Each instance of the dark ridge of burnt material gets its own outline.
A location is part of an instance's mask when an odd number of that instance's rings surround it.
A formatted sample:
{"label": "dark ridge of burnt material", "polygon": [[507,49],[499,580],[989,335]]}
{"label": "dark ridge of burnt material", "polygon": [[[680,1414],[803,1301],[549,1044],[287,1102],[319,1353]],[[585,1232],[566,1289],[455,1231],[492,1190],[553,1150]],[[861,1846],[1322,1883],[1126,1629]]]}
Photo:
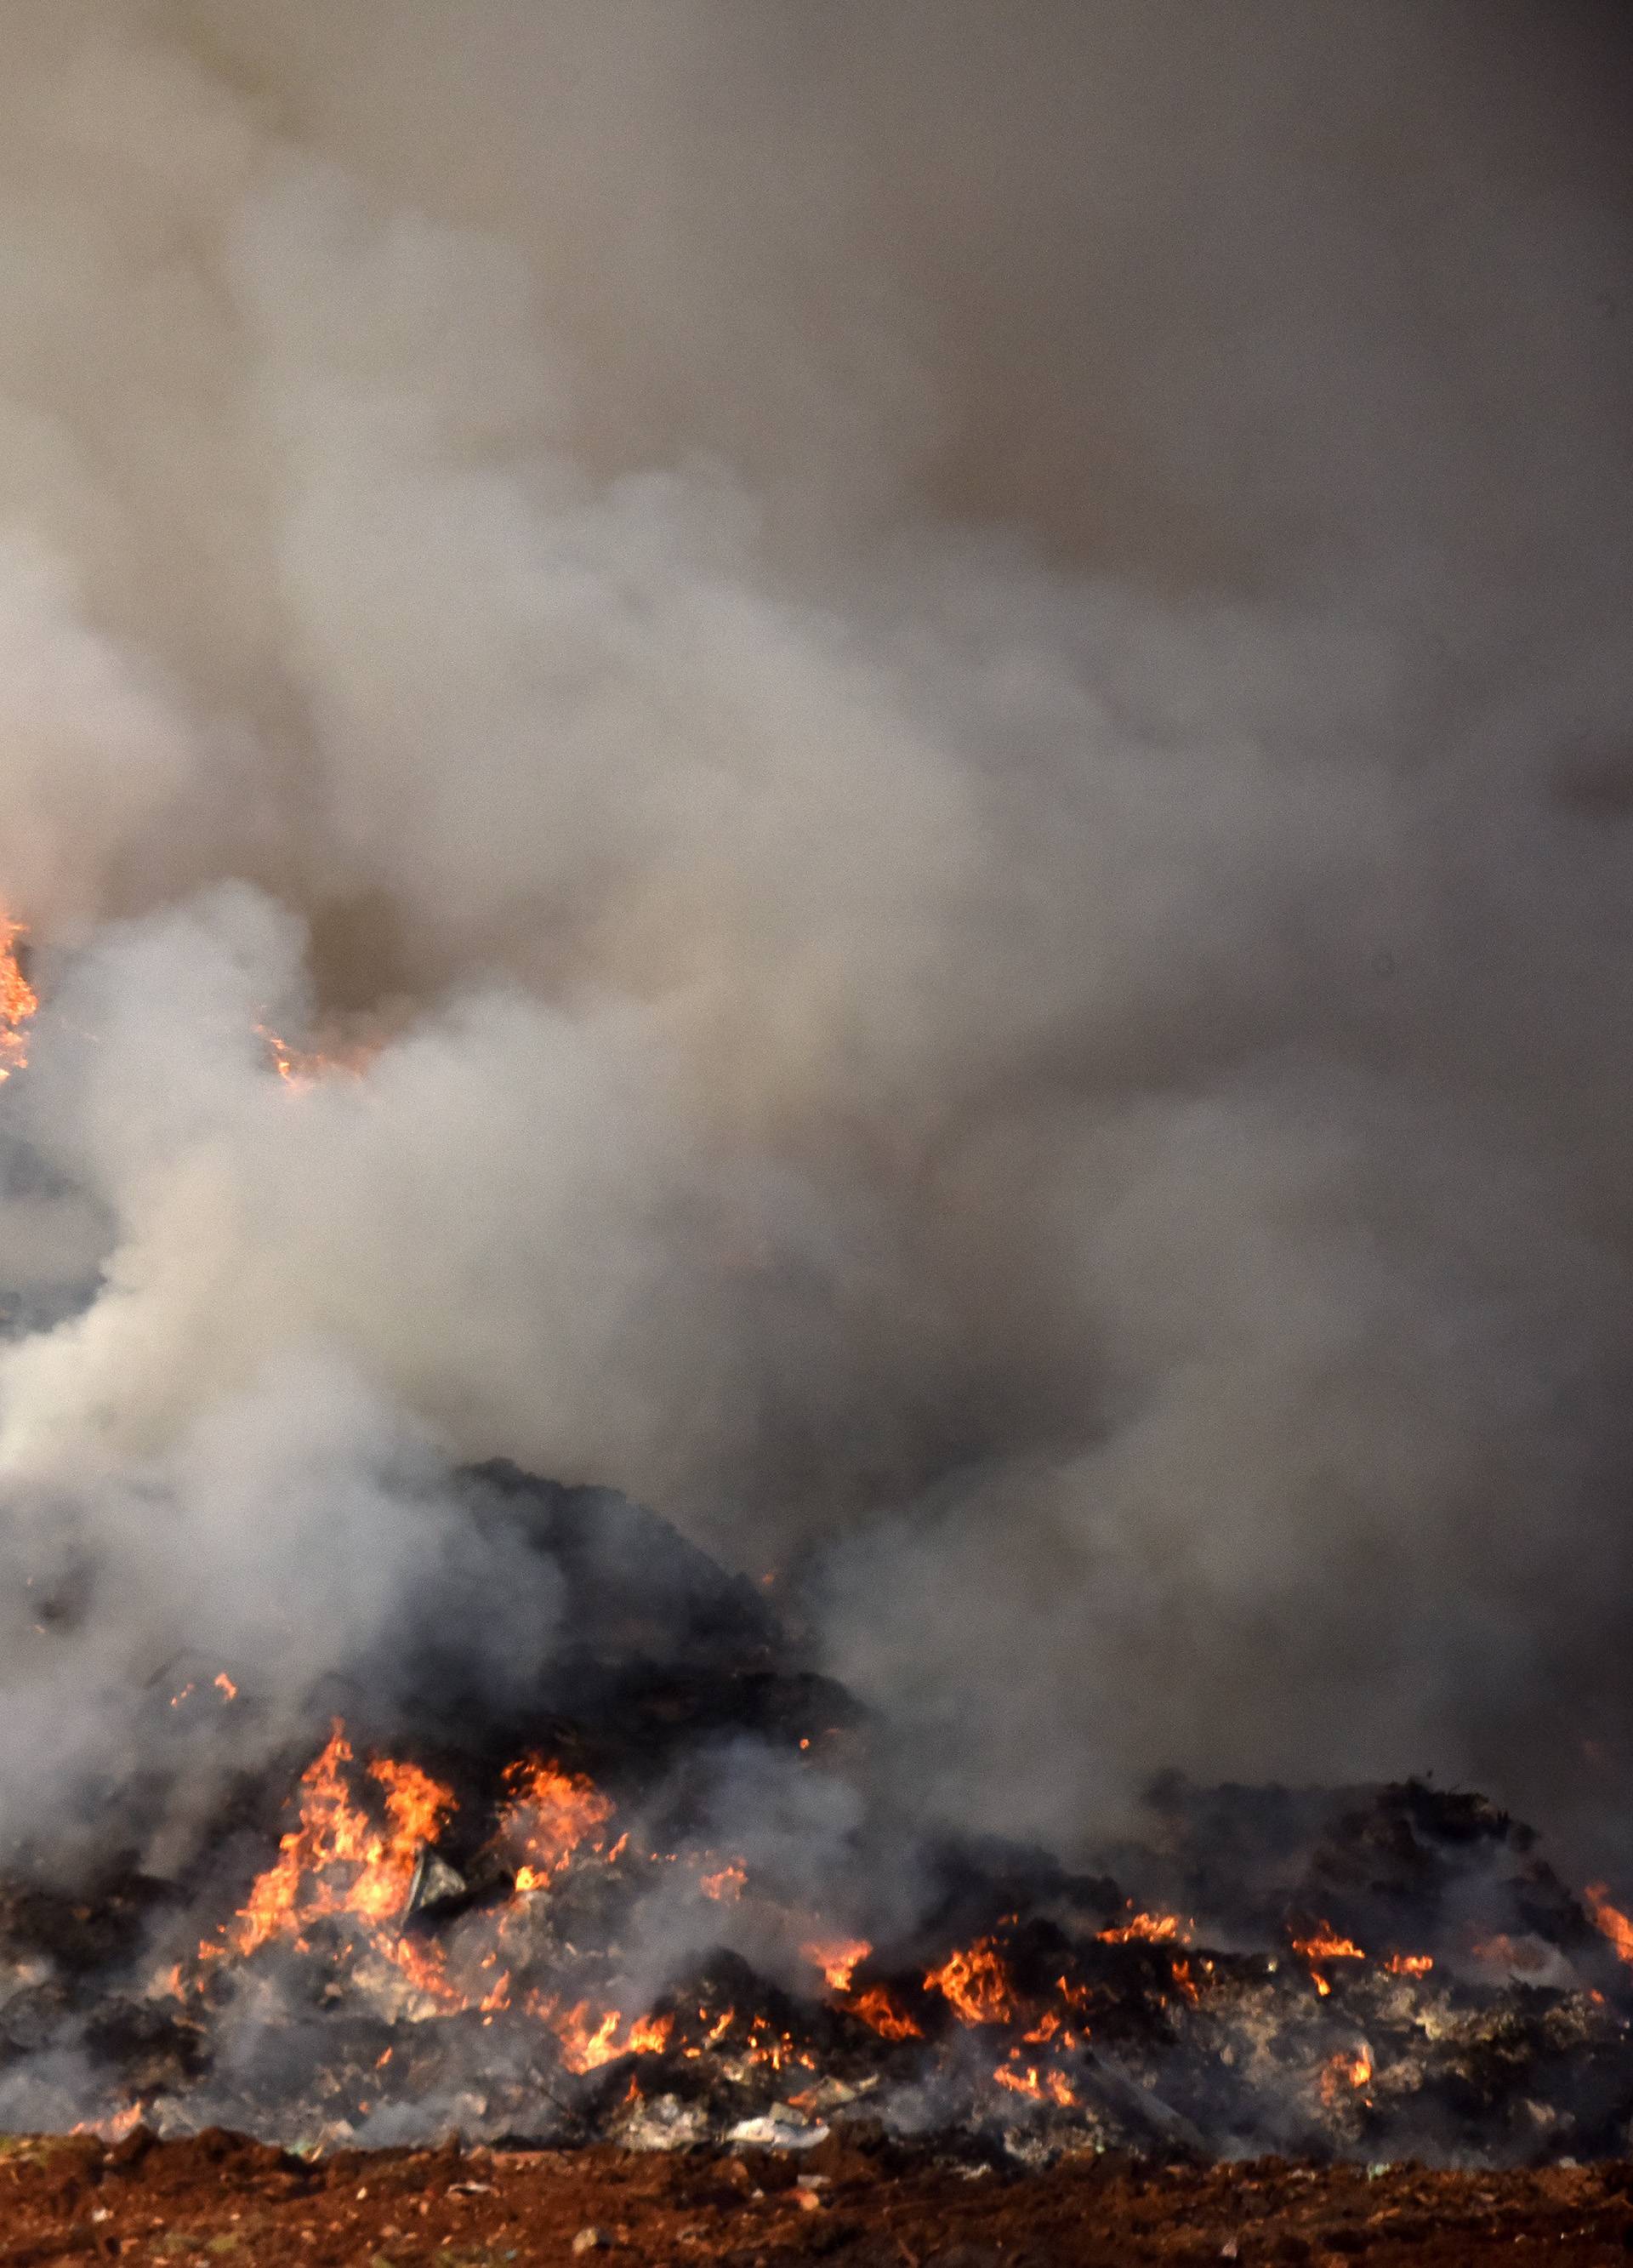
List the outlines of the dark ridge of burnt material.
{"label": "dark ridge of burnt material", "polygon": [[502,1459],[457,1474],[454,1494],[466,1516],[452,1531],[440,1565],[393,1630],[389,1645],[357,1669],[343,1714],[372,1742],[406,1741],[445,1760],[503,1762],[522,1747],[550,1746],[586,1770],[625,1781],[634,1757],[649,1780],[687,1749],[715,1735],[742,1732],[783,1745],[861,1720],[857,1702],[813,1669],[804,1651],[752,1582],[725,1572],[661,1516],[607,1488],[566,1486],[529,1475]]}
{"label": "dark ridge of burnt material", "polygon": [[1228,1940],[1263,1940],[1281,1928],[1291,1938],[1334,1937],[1392,1954],[1424,1956],[1488,1977],[1504,1969],[1538,1982],[1564,1955],[1590,1984],[1616,1989],[1624,1973],[1611,1948],[1541,1852],[1534,1831],[1472,1791],[1438,1788],[1423,1780],[1337,1789],[1194,1786],[1168,1775],[1150,1791],[1155,1846],[1115,1853],[1146,1897],[1181,1908]]}
{"label": "dark ridge of burnt material", "polygon": [[762,1664],[788,1651],[783,1628],[759,1592],[744,1577],[729,1575],[664,1518],[610,1489],[590,1486],[571,1487],[531,1476],[507,1460],[495,1460],[464,1470],[459,1483],[476,1529],[488,1541],[503,1528],[554,1563],[564,1583],[563,1629],[572,1646],[585,1653],[610,1659],[641,1656],[715,1666]]}

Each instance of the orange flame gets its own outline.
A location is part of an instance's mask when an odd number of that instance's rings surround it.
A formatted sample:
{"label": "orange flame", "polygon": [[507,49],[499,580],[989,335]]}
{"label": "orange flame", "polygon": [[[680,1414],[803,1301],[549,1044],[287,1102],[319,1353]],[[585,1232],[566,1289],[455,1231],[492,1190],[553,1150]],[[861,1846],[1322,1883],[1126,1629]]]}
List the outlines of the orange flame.
{"label": "orange flame", "polygon": [[[452,1793],[414,1765],[379,1759],[367,1766],[369,1775],[383,1788],[387,1824],[380,1828],[354,1800],[346,1782],[346,1769],[355,1760],[341,1719],[335,1719],[327,1744],[302,1777],[299,1824],[281,1838],[278,1859],[258,1877],[226,1937],[231,1949],[244,1957],[277,1936],[296,1939],[313,1920],[346,1912],[378,1927],[395,1920],[406,1902],[420,1847],[433,1840],[455,1805]],[[405,1948],[392,1947],[391,1955],[411,1974],[428,1964]]]}
{"label": "orange flame", "polygon": [[1192,1926],[1176,1914],[1154,1914],[1136,1911],[1126,1923],[1098,1932],[1100,1941],[1109,1943],[1143,1942],[1161,1943],[1173,1942],[1189,1943]]}
{"label": "orange flame", "polygon": [[872,1949],[871,1941],[838,1940],[831,1941],[814,1941],[803,1944],[800,1949],[803,1956],[821,1970],[830,1989],[838,1993],[848,1993],[855,1970]]}
{"label": "orange flame", "polygon": [[1061,2073],[1052,2070],[1041,2073],[1036,2066],[1027,2066],[1023,2069],[1000,2065],[995,2068],[992,2076],[997,2083],[1009,2090],[1041,2101],[1051,2101],[1062,2108],[1073,2106],[1078,2099],[1075,2093]]}
{"label": "orange flame", "polygon": [[1397,1954],[1391,1956],[1386,1965],[1387,1972],[1393,1975],[1414,1977],[1420,1977],[1431,1972],[1434,1966],[1432,1956]]}
{"label": "orange flame", "polygon": [[1335,1935],[1328,1923],[1321,1921],[1308,1938],[1291,1940],[1292,1951],[1309,1964],[1311,1978],[1320,1996],[1326,1997],[1330,1994],[1331,1984],[1314,1964],[1340,1959],[1362,1961],[1366,1957],[1363,1949],[1351,1940]]}
{"label": "orange flame", "polygon": [[1365,1956],[1363,1949],[1351,1940],[1335,1935],[1328,1923],[1318,1924],[1316,1933],[1308,1938],[1292,1940],[1292,1950],[1307,1962],[1326,1961],[1339,1959],[1364,1960]]}
{"label": "orange flame", "polygon": [[666,2048],[673,2029],[672,2017],[640,2017],[630,2023],[627,2037],[618,2037],[626,2019],[614,2010],[593,2018],[584,2001],[563,2012],[552,2002],[533,1995],[526,2004],[528,2011],[550,2025],[561,2043],[563,2061],[575,2073],[585,2073],[626,2055],[660,2053]]}
{"label": "orange flame", "polygon": [[379,1043],[354,1043],[332,1050],[296,1048],[268,1026],[258,1022],[253,1028],[264,1043],[270,1064],[281,1081],[296,1092],[306,1092],[322,1079],[335,1075],[358,1079],[379,1052]]}
{"label": "orange flame", "polygon": [[18,947],[28,934],[26,925],[9,917],[0,909],[0,1083],[27,1065],[26,1025],[38,1010],[38,997],[23,971]]}
{"label": "orange flame", "polygon": [[[1052,2043],[1067,2051],[1074,2051],[1080,2044],[1078,2034],[1066,2025],[1060,2011],[1049,2009],[1039,2021],[1036,2025],[1023,2035],[1024,2043],[1030,2044],[1047,2044]],[[1084,2027],[1085,2035],[1089,2028]]]}
{"label": "orange flame", "polygon": [[747,1881],[746,1869],[739,1862],[732,1861],[717,1872],[700,1877],[700,1887],[707,1897],[718,1902],[733,1903],[739,1899]]}
{"label": "orange flame", "polygon": [[1354,2054],[1341,2052],[1332,2058],[1323,2068],[1318,2085],[1320,2100],[1329,2107],[1343,2100],[1346,2093],[1360,2091],[1371,2083],[1374,2068],[1369,2048],[1363,2041]]}
{"label": "orange flame", "polygon": [[500,1838],[522,1857],[514,1879],[519,1893],[536,1889],[568,1867],[579,1846],[588,1841],[592,1850],[601,1851],[605,1840],[595,1832],[612,1817],[614,1807],[588,1778],[568,1772],[556,1763],[534,1757],[520,1760],[508,1767],[504,1777],[507,1800],[497,1823]]}
{"label": "orange flame", "polygon": [[940,1990],[964,2023],[973,2025],[1005,2022],[1014,2015],[1014,2002],[1007,1970],[991,1939],[983,1939],[967,1950],[955,1950],[940,1968],[925,1974],[925,1988]]}
{"label": "orange flame", "polygon": [[1601,1881],[1588,1885],[1584,1893],[1584,1900],[1592,1921],[1613,1946],[1618,1955],[1625,1962],[1633,1963],[1633,1921],[1610,1901],[1607,1885]]}
{"label": "orange flame", "polygon": [[239,1689],[224,1671],[217,1674],[212,1681],[213,1685],[222,1695],[224,1700],[230,1702],[237,1699]]}
{"label": "orange flame", "polygon": [[848,2003],[849,2012],[858,2017],[883,2038],[897,2041],[923,2037],[922,2029],[882,1985],[875,1985],[857,1995]]}

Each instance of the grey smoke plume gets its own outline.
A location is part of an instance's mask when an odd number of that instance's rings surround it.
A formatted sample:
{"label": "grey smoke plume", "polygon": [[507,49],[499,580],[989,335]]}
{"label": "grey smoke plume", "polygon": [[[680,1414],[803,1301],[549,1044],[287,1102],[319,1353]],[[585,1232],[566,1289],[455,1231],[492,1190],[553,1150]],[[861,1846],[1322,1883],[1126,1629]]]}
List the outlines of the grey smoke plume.
{"label": "grey smoke plume", "polygon": [[[5,1088],[0,1453],[18,1552],[60,1527],[123,1572],[93,1618],[107,1667],[218,1625],[294,1686],[386,1629],[434,1522],[437,1460],[492,1454],[644,1495],[741,1565],[803,1564],[835,1666],[908,1727],[931,1801],[991,1827],[1092,1834],[1149,1771],[1470,1774],[1530,1807],[1601,1808],[1585,1751],[1633,1742],[1625,1648],[1633,1256],[1624,964],[1629,882],[1629,253],[1620,35],[1593,7],[1144,0],[1139,4],[511,0],[5,0],[0,151],[0,897],[32,925],[45,1000],[28,1073]],[[99,1720],[19,1653],[5,1677],[56,1732],[0,1801],[32,1833]],[[288,1092],[257,1027],[370,1057],[365,1071]],[[328,1583],[313,1524],[320,1501],[348,1576]],[[324,1602],[293,1660],[275,1632]]]}

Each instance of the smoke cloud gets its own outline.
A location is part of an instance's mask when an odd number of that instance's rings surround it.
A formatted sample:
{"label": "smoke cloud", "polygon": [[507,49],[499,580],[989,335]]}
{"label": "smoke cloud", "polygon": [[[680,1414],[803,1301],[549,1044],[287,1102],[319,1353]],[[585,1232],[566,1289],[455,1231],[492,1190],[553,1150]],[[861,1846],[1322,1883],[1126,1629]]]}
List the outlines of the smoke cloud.
{"label": "smoke cloud", "polygon": [[[1467,1775],[1591,1840],[1616,1810],[1598,1775],[1633,1749],[1625,1641],[1633,1369],[1633,1062],[1623,1007],[1633,814],[1626,46],[1591,5],[1097,4],[504,0],[4,0],[0,173],[0,902],[30,925],[42,1005],[27,1071],[0,1091],[0,1469],[16,1576],[95,1587],[57,1668],[16,1646],[4,1680],[35,1735],[0,1769],[0,1834],[46,1834],[107,1725],[108,1684],[180,1647],[231,1647],[291,1698],[379,1641],[440,1546],[448,1464],[491,1454],[644,1496],[737,1565],[794,1569],[831,1666],[891,1717],[927,1804],[981,1826],[1083,1842],[1113,1824],[1149,1772]],[[299,1092],[273,1074],[265,1033],[342,1065]],[[545,1597],[517,1616],[505,1646],[548,1645]]]}

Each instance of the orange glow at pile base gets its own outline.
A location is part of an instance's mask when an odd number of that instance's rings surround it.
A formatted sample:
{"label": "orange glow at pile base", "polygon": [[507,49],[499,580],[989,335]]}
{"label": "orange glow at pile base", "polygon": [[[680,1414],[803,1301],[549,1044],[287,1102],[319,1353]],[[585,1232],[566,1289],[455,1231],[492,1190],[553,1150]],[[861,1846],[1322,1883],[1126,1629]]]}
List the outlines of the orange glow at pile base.
{"label": "orange glow at pile base", "polygon": [[0,1083],[27,1064],[26,1025],[38,1010],[38,997],[22,971],[17,946],[27,935],[26,926],[0,912]]}

